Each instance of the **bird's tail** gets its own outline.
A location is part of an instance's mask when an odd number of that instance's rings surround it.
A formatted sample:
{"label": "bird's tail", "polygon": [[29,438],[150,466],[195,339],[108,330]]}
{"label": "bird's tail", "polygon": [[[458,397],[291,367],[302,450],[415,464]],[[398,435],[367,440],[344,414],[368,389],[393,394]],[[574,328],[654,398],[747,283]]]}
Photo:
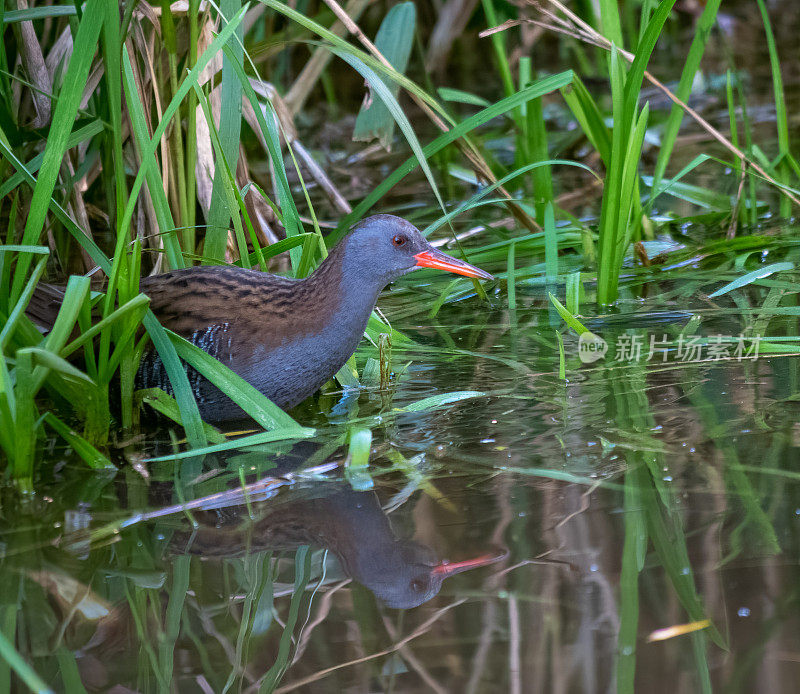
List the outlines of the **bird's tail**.
{"label": "bird's tail", "polygon": [[36,288],[26,310],[26,314],[42,332],[46,334],[51,330],[64,299],[64,287],[52,285],[40,282]]}

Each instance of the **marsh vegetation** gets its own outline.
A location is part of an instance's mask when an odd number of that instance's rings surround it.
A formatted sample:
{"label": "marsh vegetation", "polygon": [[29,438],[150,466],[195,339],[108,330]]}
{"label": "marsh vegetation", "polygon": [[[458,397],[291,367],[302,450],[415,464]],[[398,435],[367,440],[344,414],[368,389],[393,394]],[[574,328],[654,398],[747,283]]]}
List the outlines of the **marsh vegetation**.
{"label": "marsh vegetation", "polygon": [[[241,0],[61,4],[18,1],[0,6],[4,43],[0,58],[0,557],[0,691],[281,691],[792,691],[799,673],[797,404],[800,399],[798,296],[797,34],[800,12],[790,0],[676,0],[368,2]],[[141,277],[199,264],[230,264],[305,278],[353,224],[374,212],[394,213],[414,223],[435,246],[494,273],[493,283],[415,271],[385,291],[356,355],[318,394],[286,413],[200,349],[159,325],[139,287]],[[251,417],[234,429],[203,423],[184,367],[187,363],[215,384]],[[42,282],[64,286],[64,302],[50,331],[43,335],[25,313]],[[135,374],[146,351],[157,350],[172,390],[137,390]]]}

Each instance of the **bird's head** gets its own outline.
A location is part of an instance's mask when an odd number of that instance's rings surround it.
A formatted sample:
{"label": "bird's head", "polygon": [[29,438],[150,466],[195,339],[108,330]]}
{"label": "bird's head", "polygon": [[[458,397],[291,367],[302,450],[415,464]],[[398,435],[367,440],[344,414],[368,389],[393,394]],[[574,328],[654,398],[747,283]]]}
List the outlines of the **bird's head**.
{"label": "bird's head", "polygon": [[434,268],[473,278],[493,279],[492,275],[474,266],[443,253],[434,248],[410,222],[394,215],[378,214],[367,218],[355,225],[343,242],[346,263],[357,263],[356,271],[364,278],[368,276],[384,286],[403,275],[419,268]]}

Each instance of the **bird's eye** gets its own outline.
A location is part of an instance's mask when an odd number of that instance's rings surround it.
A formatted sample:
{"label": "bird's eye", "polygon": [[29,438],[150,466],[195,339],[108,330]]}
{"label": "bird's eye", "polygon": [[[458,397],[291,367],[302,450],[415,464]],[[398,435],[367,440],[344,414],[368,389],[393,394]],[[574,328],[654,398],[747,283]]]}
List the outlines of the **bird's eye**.
{"label": "bird's eye", "polygon": [[411,579],[410,586],[414,592],[422,592],[424,588],[424,585],[422,581],[418,579]]}
{"label": "bird's eye", "polygon": [[395,235],[392,240],[393,246],[400,247],[404,246],[407,241],[406,237],[402,235]]}

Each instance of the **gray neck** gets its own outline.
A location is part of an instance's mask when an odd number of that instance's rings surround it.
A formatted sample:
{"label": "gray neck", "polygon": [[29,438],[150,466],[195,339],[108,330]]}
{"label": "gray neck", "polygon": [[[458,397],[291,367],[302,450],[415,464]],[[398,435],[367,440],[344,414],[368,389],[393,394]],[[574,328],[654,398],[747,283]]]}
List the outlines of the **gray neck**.
{"label": "gray neck", "polygon": [[[337,247],[312,275],[301,282],[298,293],[307,305],[329,307],[329,312],[323,312],[324,320],[317,311],[315,318],[319,323],[314,330],[272,351],[269,356],[270,365],[259,361],[254,385],[284,408],[293,406],[313,393],[339,370],[356,349],[362,337],[372,310],[383,285],[373,280],[360,268],[351,266],[342,247]],[[269,383],[259,384],[257,374],[280,374],[280,379],[273,378]]]}
{"label": "gray neck", "polygon": [[[312,276],[319,291],[328,296],[320,296],[320,300],[324,302],[328,301],[336,306],[332,313],[332,319],[337,326],[338,333],[348,337],[340,342],[341,351],[348,353],[340,355],[344,361],[348,358],[359,342],[382,289],[388,284],[388,280],[377,277],[365,270],[363,259],[356,257],[348,251],[346,239],[332,250],[329,257]],[[336,293],[334,297],[330,297],[330,292]]]}

